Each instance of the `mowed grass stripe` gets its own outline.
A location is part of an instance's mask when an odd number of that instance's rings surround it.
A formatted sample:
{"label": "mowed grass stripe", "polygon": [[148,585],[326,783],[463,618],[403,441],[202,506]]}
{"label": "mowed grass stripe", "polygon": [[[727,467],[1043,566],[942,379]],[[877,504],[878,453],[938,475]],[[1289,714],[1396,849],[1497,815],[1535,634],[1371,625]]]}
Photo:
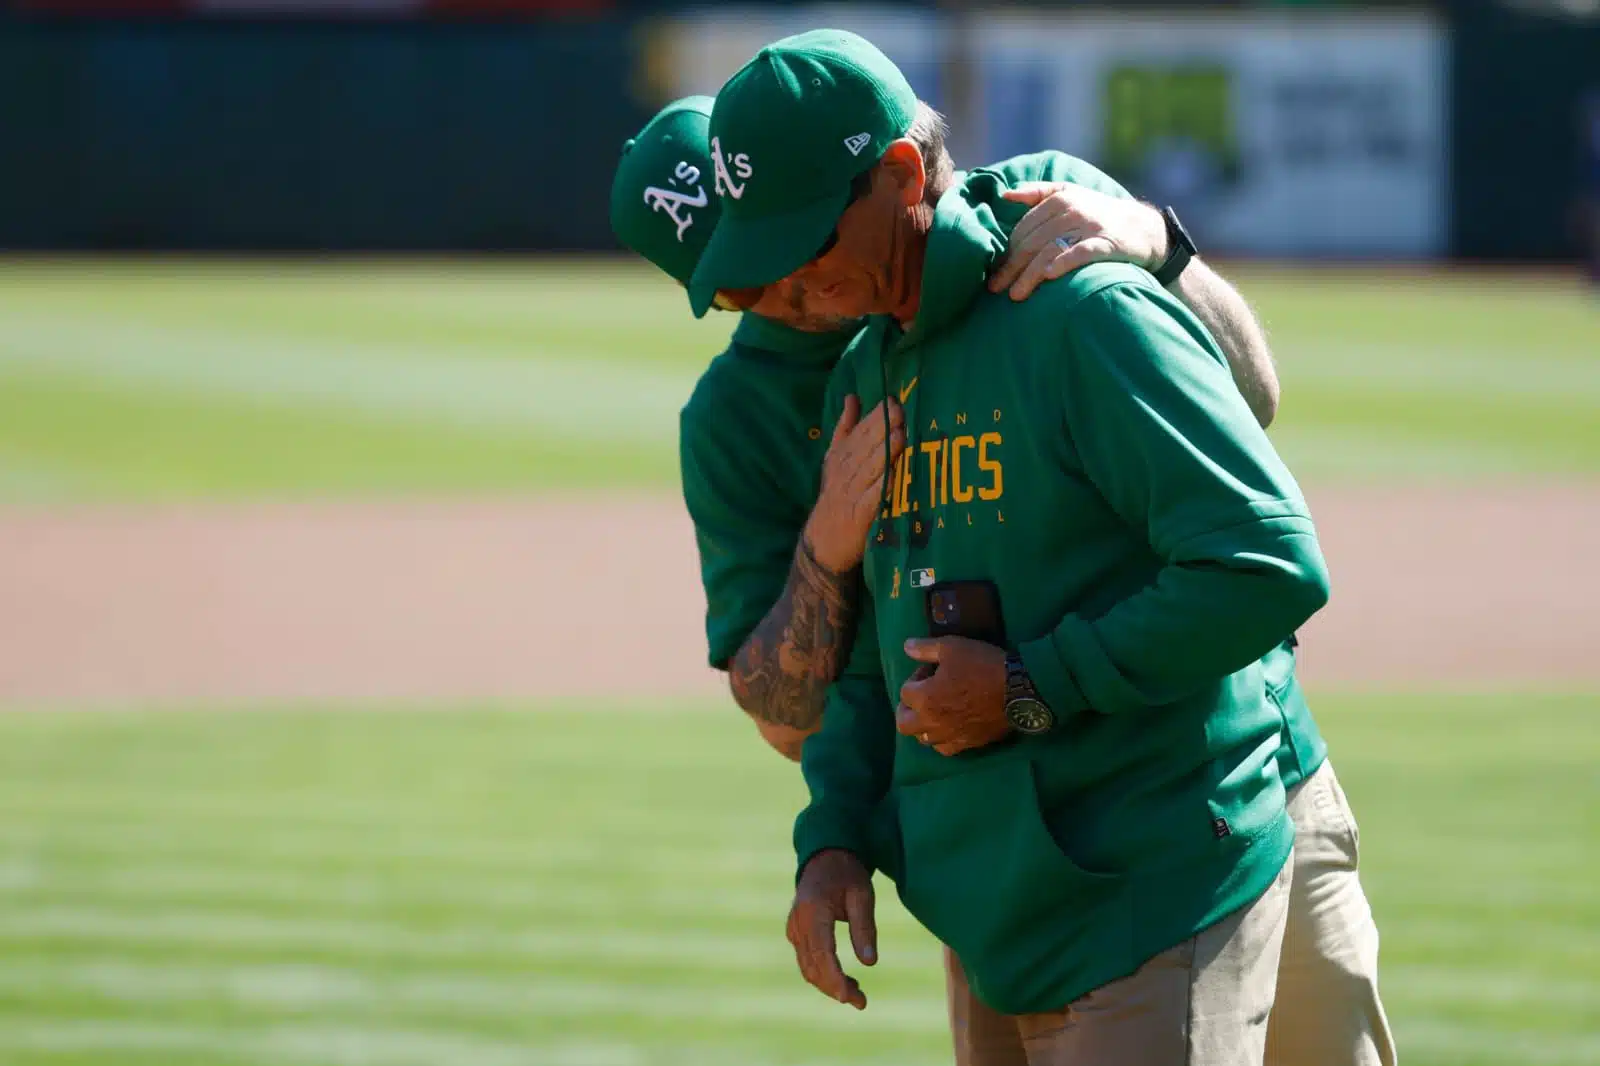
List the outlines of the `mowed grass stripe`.
{"label": "mowed grass stripe", "polygon": [[693,379],[636,368],[622,369],[576,352],[541,349],[514,361],[477,358],[455,350],[327,341],[319,344],[229,330],[145,326],[81,310],[70,317],[9,313],[0,326],[0,373],[17,370],[145,392],[166,393],[439,424],[448,427],[526,435],[557,435],[647,443],[673,442],[676,433],[675,416]]}
{"label": "mowed grass stripe", "polygon": [[[248,837],[227,834],[178,838],[148,826],[133,826],[121,831],[108,827],[72,827],[49,838],[48,847],[58,863],[79,864],[136,857],[149,859],[204,860],[236,868],[295,869],[312,868],[332,873],[368,868],[411,867],[422,863],[452,876],[484,878],[538,876],[554,872],[580,876],[597,867],[631,876],[711,880],[731,884],[782,880],[794,872],[793,857],[781,833],[768,834],[763,849],[698,856],[680,844],[664,844],[631,833],[605,833],[519,851],[510,837],[461,840],[423,835],[369,839],[346,833],[272,827]],[[9,840],[10,830],[0,829],[0,843],[26,845],[38,838],[35,832],[25,829]]]}
{"label": "mowed grass stripe", "polygon": [[673,885],[619,874],[600,880],[555,875],[537,880],[503,879],[472,881],[416,868],[398,879],[392,871],[364,870],[361,875],[261,868],[241,871],[214,864],[132,863],[87,865],[70,869],[70,877],[34,882],[40,887],[8,892],[12,899],[34,898],[78,902],[106,899],[202,904],[209,901],[270,909],[314,908],[349,912],[378,909],[431,913],[483,914],[505,919],[536,913],[565,922],[580,919],[603,921],[621,912],[661,921],[702,919],[720,922],[746,920],[780,928],[788,899],[740,886]]}
{"label": "mowed grass stripe", "polygon": [[[1600,443],[1600,402],[1550,397],[1535,400],[1486,392],[1453,397],[1447,402],[1427,394],[1365,385],[1358,380],[1339,380],[1290,398],[1282,412],[1285,426],[1294,426],[1327,438],[1329,446],[1343,437],[1354,441],[1364,431],[1375,441],[1393,444],[1390,460],[1402,471],[1411,463],[1434,463],[1441,446],[1464,446],[1463,460],[1485,466],[1485,473],[1592,473]],[[1313,461],[1335,465],[1340,461],[1335,455],[1316,455]],[[1298,456],[1286,445],[1283,455],[1292,463],[1310,456]],[[1422,449],[1417,460],[1408,459],[1405,452],[1413,446]],[[1414,466],[1407,472],[1424,473],[1427,469]],[[1347,466],[1363,455],[1357,450]]]}
{"label": "mowed grass stripe", "polygon": [[[495,1038],[430,1029],[283,1021],[259,1025],[220,1026],[130,1018],[97,1018],[60,1021],[36,1020],[17,1025],[0,1024],[0,1046],[9,1065],[116,1062],[120,1066],[208,1066],[220,1062],[291,1066],[566,1066],[751,1066],[839,1063],[854,1066],[913,1066],[949,1057],[947,1041],[918,1039],[920,1054],[901,1048],[868,1055],[819,1049],[798,1055],[773,1048],[770,1056],[736,1043],[698,1046],[643,1037],[635,1044],[620,1039],[571,1041],[558,1034],[542,1039]],[[1416,1023],[1409,1028],[1405,1049],[1408,1060],[1471,1066],[1591,1066],[1597,1057],[1597,1039],[1583,1036],[1553,1039],[1534,1033],[1507,1033],[1485,1025]]]}
{"label": "mowed grass stripe", "polygon": [[[43,1008],[28,1015],[27,1023],[139,1023],[182,1029],[208,1025],[234,1033],[239,1044],[248,1047],[250,1033],[286,1025],[358,1031],[380,1038],[418,1032],[457,1041],[489,1041],[534,1052],[575,1042],[632,1045],[646,1062],[677,1062],[703,1047],[716,1062],[735,1055],[753,1060],[800,1063],[820,1061],[857,1062],[878,1060],[887,1050],[898,1060],[909,1054],[925,1062],[948,1045],[948,1036],[904,1018],[871,1024],[856,1012],[810,992],[776,1017],[723,1018],[714,993],[684,990],[681,1009],[630,1010],[627,1001],[587,1002],[577,993],[539,1007],[501,1011],[493,1001],[464,999],[483,990],[450,984],[408,989],[407,1004],[381,998],[397,989],[391,982],[380,989],[380,999],[367,1005],[343,1004],[300,1008],[289,995],[253,988],[250,1000],[214,993],[198,999],[142,994],[112,987],[86,998],[78,1017],[64,1019]],[[83,1061],[123,1061],[118,1050],[108,1048]],[[837,1020],[816,1024],[817,1015],[838,1014]],[[699,1002],[711,1005],[704,1012],[694,1009]]]}
{"label": "mowed grass stripe", "polygon": [[[419,980],[477,972],[499,976],[551,972],[580,977],[595,959],[630,965],[632,974],[671,969],[679,983],[704,988],[709,980],[792,990],[789,947],[780,937],[655,929],[519,930],[493,926],[442,926],[420,931],[403,922],[278,918],[243,912],[199,910],[155,911],[22,907],[0,918],[0,938],[9,945],[8,967],[21,973],[65,961],[87,970],[106,965],[104,951],[115,947],[114,961],[147,963],[170,959],[210,961],[219,955],[254,965],[339,963],[360,975],[404,976]],[[1600,979],[1553,979],[1532,971],[1421,964],[1397,964],[1386,967],[1384,979],[1397,985],[1407,1001],[1453,1010],[1510,1009],[1560,1012],[1585,1016],[1600,999]],[[935,961],[930,952],[897,953],[891,949],[871,972],[872,983],[925,972]]]}
{"label": "mowed grass stripe", "polygon": [[0,451],[55,475],[54,485],[25,484],[0,500],[109,499],[270,498],[333,495],[473,492],[611,486],[667,486],[677,475],[675,450],[556,435],[519,434],[369,416],[354,410],[311,410],[262,404],[246,396],[232,399],[115,388],[105,382],[66,378],[30,370],[0,372]]}
{"label": "mowed grass stripe", "polygon": [[1589,341],[1600,330],[1589,285],[1577,270],[1560,275],[1542,271],[1392,271],[1382,268],[1299,268],[1285,264],[1236,264],[1221,267],[1248,297],[1274,339],[1289,342],[1393,343],[1434,345],[1444,350],[1479,350],[1504,352],[1512,364],[1526,356],[1592,363]]}
{"label": "mowed grass stripe", "polygon": [[[50,945],[76,952],[112,947],[148,958],[160,951],[225,952],[236,958],[348,958],[365,967],[403,965],[515,967],[559,965],[564,968],[597,962],[638,966],[671,967],[741,979],[780,977],[786,986],[791,953],[787,942],[769,927],[763,931],[705,930],[655,926],[621,926],[617,921],[552,928],[540,920],[520,929],[515,923],[469,925],[434,922],[422,930],[400,916],[379,918],[265,914],[253,911],[195,907],[155,909],[107,905],[79,907],[45,904],[10,906],[0,918],[0,938],[21,956]],[[878,974],[924,967],[929,960],[889,951],[873,973]],[[885,926],[893,934],[898,923],[891,921]]]}
{"label": "mowed grass stripe", "polygon": [[[694,846],[664,845],[635,836],[598,834],[588,839],[521,850],[513,838],[483,838],[467,844],[423,837],[384,841],[337,833],[271,830],[245,835],[188,836],[180,839],[154,828],[73,827],[43,837],[36,829],[0,831],[0,847],[32,858],[0,869],[0,884],[67,890],[74,884],[139,883],[148,872],[178,878],[188,871],[225,873],[244,892],[255,882],[271,886],[279,878],[303,877],[307,884],[327,883],[343,877],[429,869],[436,881],[480,886],[504,882],[546,885],[553,879],[579,881],[596,877],[715,889],[721,898],[758,897],[789,882],[794,859],[778,836],[746,840],[747,850],[702,854]],[[1597,923],[1594,942],[1600,950],[1600,899],[1590,886],[1567,880],[1571,847],[1558,842],[1524,846],[1521,860],[1530,880],[1506,883],[1495,880],[1498,856],[1476,851],[1477,834],[1443,833],[1412,848],[1412,861],[1450,863],[1460,877],[1436,888],[1437,906],[1489,912],[1506,906],[1533,908],[1553,921],[1592,920]]]}
{"label": "mowed grass stripe", "polygon": [[98,263],[30,265],[8,271],[0,260],[0,315],[33,311],[70,316],[87,309],[136,327],[201,328],[220,333],[269,336],[291,345],[335,341],[515,360],[563,350],[614,365],[696,376],[711,356],[725,347],[735,316],[715,313],[697,321],[689,314],[683,289],[637,262],[562,259],[490,264],[457,261],[429,265],[398,261],[233,264],[120,261],[101,271]]}
{"label": "mowed grass stripe", "polygon": [[[389,808],[329,807],[288,803],[281,809],[251,808],[245,801],[222,802],[198,789],[187,795],[175,789],[164,802],[159,795],[131,789],[119,803],[116,790],[94,789],[66,796],[43,794],[33,779],[12,779],[0,788],[0,803],[37,820],[0,827],[0,839],[21,846],[42,843],[46,837],[56,845],[93,846],[94,841],[122,842],[146,840],[181,850],[191,844],[162,833],[157,822],[166,817],[180,816],[192,823],[199,841],[208,827],[221,836],[220,846],[234,846],[240,825],[254,825],[286,847],[301,840],[313,851],[349,844],[381,854],[390,846],[407,855],[423,850],[441,859],[455,855],[470,861],[479,856],[494,862],[513,861],[518,855],[502,850],[507,833],[527,831],[527,819],[501,819],[499,832],[488,832],[496,823],[475,822],[470,825],[424,817],[425,812],[401,803]],[[651,826],[649,812],[621,809],[596,812],[591,816],[591,849],[642,842],[657,850],[701,840],[710,829],[736,844],[788,843],[786,833],[775,832],[770,817],[762,818],[747,811],[708,812],[694,824]],[[398,813],[417,815],[374,834],[372,822]],[[94,815],[93,823],[73,825],[68,833],[52,828],[77,814]],[[756,761],[782,766],[774,757],[758,751]],[[757,862],[752,858],[734,858],[735,863]]]}
{"label": "mowed grass stripe", "polygon": [[1370,475],[1379,470],[1397,483],[1452,485],[1466,485],[1483,482],[1505,483],[1537,474],[1555,474],[1543,455],[1532,461],[1515,448],[1508,451],[1495,445],[1436,440],[1408,432],[1404,427],[1386,423],[1368,425],[1360,435],[1346,428],[1329,426],[1306,417],[1296,417],[1274,426],[1270,434],[1275,447],[1300,484],[1315,487],[1327,484],[1368,484],[1382,479]]}
{"label": "mowed grass stripe", "polygon": [[[310,942],[323,934],[381,946],[393,935],[422,949],[457,954],[495,929],[504,952],[561,951],[592,938],[607,942],[640,941],[636,947],[617,950],[648,959],[690,941],[703,947],[685,950],[714,960],[725,955],[747,958],[780,946],[789,893],[785,886],[758,894],[738,895],[716,890],[670,890],[642,884],[627,892],[588,880],[517,884],[454,896],[424,892],[380,895],[341,891],[345,883],[295,890],[288,878],[255,894],[227,891],[236,881],[219,872],[219,876],[190,878],[181,872],[76,886],[69,881],[36,881],[7,891],[0,927],[20,938],[47,937],[82,940],[99,928],[114,938],[142,928],[153,942],[167,928],[180,940],[202,941],[209,930],[244,943],[265,942],[273,930]],[[889,934],[920,936],[916,923],[895,904],[893,885],[878,884],[885,904],[878,926]],[[634,906],[626,908],[619,896],[633,896]],[[1550,942],[1571,944],[1550,931]]]}
{"label": "mowed grass stripe", "polygon": [[[319,877],[312,872],[250,873],[205,866],[150,865],[130,867],[68,867],[55,879],[40,878],[4,893],[10,909],[68,907],[70,912],[102,909],[135,914],[184,906],[199,915],[218,909],[293,922],[306,915],[337,924],[379,918],[446,929],[463,922],[496,921],[510,934],[549,922],[607,938],[620,920],[699,936],[779,943],[789,893],[786,880],[747,889],[658,884],[647,879],[566,877],[486,882],[412,875],[400,886],[387,877]],[[1470,965],[1485,951],[1508,960],[1513,956],[1581,966],[1600,956],[1600,929],[1592,919],[1594,904],[1566,886],[1556,898],[1536,891],[1474,893],[1468,888],[1431,892],[1425,917],[1414,920],[1407,959]],[[880,929],[915,946],[922,936],[894,900],[893,887],[879,881]],[[1493,870],[1469,868],[1451,873],[1465,883],[1494,877]],[[1514,927],[1484,929],[1509,912],[1519,915]]]}
{"label": "mowed grass stripe", "polygon": [[[0,479],[0,499],[217,496],[551,488],[590,485],[676,487],[676,416],[698,374],[727,343],[733,316],[691,319],[678,288],[641,265],[572,261],[514,264],[109,264],[0,264],[0,450],[25,473]],[[1269,269],[1240,273],[1269,327],[1286,390],[1275,432],[1297,473],[1310,478],[1475,480],[1523,475],[1594,477],[1600,470],[1600,320],[1577,287],[1445,276],[1385,277]],[[25,471],[59,472],[43,482]]]}
{"label": "mowed grass stripe", "polygon": [[[724,699],[707,704],[573,703],[518,707],[455,704],[381,711],[313,705],[243,714],[138,709],[79,714],[14,714],[0,719],[0,786],[27,781],[51,782],[61,762],[90,762],[96,772],[73,789],[32,789],[39,801],[65,805],[80,798],[113,812],[129,798],[149,805],[147,815],[203,819],[215,810],[230,818],[299,821],[327,811],[329,819],[392,829],[420,816],[422,826],[452,827],[469,815],[474,825],[520,822],[537,813],[515,804],[534,795],[594,788],[597,762],[613,802],[582,814],[588,819],[662,821],[659,810],[645,802],[668,784],[691,805],[695,819],[770,824],[770,812],[736,803],[738,789],[804,791],[794,767],[755,741],[747,719]],[[594,726],[613,722],[649,735],[650,745],[633,744]],[[392,790],[396,777],[412,781],[416,790]],[[260,789],[273,787],[272,803],[261,804]],[[370,744],[374,728],[383,729],[384,743]],[[198,807],[190,800],[202,794],[209,802]]]}
{"label": "mowed grass stripe", "polygon": [[1577,358],[1567,345],[1521,351],[1516,359],[1507,359],[1504,349],[1488,346],[1479,340],[1449,345],[1431,342],[1331,341],[1293,338],[1277,357],[1280,373],[1289,387],[1319,388],[1332,384],[1354,384],[1443,399],[1492,396],[1530,399],[1558,409],[1593,409],[1600,401],[1600,360]]}
{"label": "mowed grass stripe", "polygon": [[[661,416],[677,412],[695,375],[618,363],[587,343],[567,350],[543,340],[512,359],[484,357],[465,344],[303,338],[274,332],[271,322],[242,333],[237,322],[204,326],[152,325],[80,307],[61,317],[33,311],[7,311],[0,332],[0,370],[19,368],[135,388],[376,414],[509,432],[563,432],[655,442],[674,439],[675,426]],[[1502,350],[1475,346],[1290,340],[1277,354],[1288,384],[1316,392],[1335,387],[1392,393],[1398,403],[1425,397],[1437,401],[1493,402],[1530,417],[1537,412],[1580,418],[1600,407],[1600,365],[1533,351],[1511,361]],[[605,406],[585,408],[601,397]]]}
{"label": "mowed grass stripe", "polygon": [[[1,833],[20,843],[43,832],[43,825],[81,813],[96,815],[94,824],[77,827],[86,835],[120,836],[125,833],[161,836],[151,823],[166,817],[181,816],[201,830],[210,823],[220,830],[234,831],[242,824],[255,824],[287,834],[305,834],[309,837],[353,835],[369,841],[428,839],[437,843],[444,853],[470,852],[503,839],[503,835],[484,833],[493,823],[457,824],[416,803],[385,806],[343,803],[321,806],[287,797],[269,810],[227,794],[218,795],[189,783],[167,788],[137,783],[134,774],[123,774],[127,788],[108,788],[105,781],[66,796],[37,787],[47,779],[17,772],[0,783],[0,804],[36,817],[40,822],[0,827]],[[711,827],[737,841],[769,840],[774,835],[770,816],[739,809],[705,811],[694,824],[661,825],[650,812],[621,806],[589,814],[589,823],[601,838],[640,837],[665,845],[684,840],[699,840]],[[768,773],[784,764],[763,749],[747,753],[757,766],[766,765]],[[373,837],[373,822],[396,814],[398,809],[409,817]],[[527,818],[510,811],[499,822],[512,829]],[[154,760],[144,773],[157,771],[164,762]],[[51,828],[52,839],[64,839]]]}
{"label": "mowed grass stripe", "polygon": [[762,989],[743,983],[709,991],[668,980],[645,984],[616,978],[602,983],[564,974],[493,978],[450,972],[393,975],[328,965],[149,963],[110,958],[57,961],[10,954],[0,974],[0,994],[47,1000],[66,995],[83,1001],[157,1005],[219,1002],[243,1012],[372,1020],[422,1014],[435,1021],[456,1019],[466,1024],[533,1017],[626,1016],[640,1021],[675,1022],[691,1019],[740,1027],[812,1028],[919,1033],[934,1029],[945,1019],[943,1001],[893,1001],[865,1013],[842,1010],[804,985],[787,984],[778,989]]}
{"label": "mowed grass stripe", "polygon": [[[791,886],[785,837],[801,793],[797,776],[723,715],[642,711],[607,714],[587,706],[565,712],[153,714],[0,718],[0,971],[0,1060],[110,1066],[139,1061],[114,1045],[11,1056],[7,1034],[138,1023],[222,1032],[224,1045],[245,1055],[266,1026],[304,1022],[371,1033],[434,1032],[530,1050],[588,1043],[637,1048],[642,1062],[677,1061],[688,1047],[777,1063],[947,1060],[937,948],[881,890],[884,968],[858,971],[884,1023],[826,1003],[800,984],[781,932]],[[1594,697],[1346,696],[1313,700],[1362,825],[1363,875],[1383,932],[1384,986],[1406,1061],[1423,1066],[1583,1063],[1597,1034],[1588,1004],[1600,983],[1599,924],[1586,891],[1600,874],[1596,782],[1600,745]],[[295,998],[321,979],[356,981],[315,1008]],[[577,990],[522,1012],[517,995],[565,985]],[[539,850],[582,863],[525,861]],[[721,999],[748,1007],[700,1008]],[[629,865],[630,845],[649,861]],[[251,855],[253,836],[272,853]]]}
{"label": "mowed grass stripe", "polygon": [[[308,966],[157,966],[111,961],[35,965],[25,958],[17,968],[0,971],[0,992],[28,997],[70,994],[87,1004],[129,1005],[141,1009],[222,1006],[241,1024],[288,1015],[383,1033],[385,1020],[422,1014],[433,1026],[505,1023],[510,1030],[545,1020],[599,1016],[660,1023],[674,1030],[688,1019],[711,1025],[723,1023],[744,1031],[766,1029],[779,1041],[796,1029],[925,1036],[943,1023],[942,1004],[902,1002],[850,1014],[811,995],[756,993],[747,988],[707,995],[699,991],[613,983],[601,985],[570,979],[485,980],[443,976],[384,978],[339,968]],[[1552,1041],[1533,1034],[1490,1030],[1480,1024],[1422,1026],[1412,1038],[1414,1049],[1486,1054],[1517,1052],[1516,1062],[1585,1063],[1600,1039],[1580,1035]],[[1539,1007],[1536,988],[1512,997],[1483,997],[1481,985],[1468,982],[1441,989],[1455,1009]],[[1584,989],[1570,989],[1565,998],[1574,1003]],[[1401,971],[1399,983],[1417,984]],[[1485,985],[1494,986],[1494,976],[1485,974]]]}
{"label": "mowed grass stripe", "polygon": [[9,454],[0,449],[0,501],[36,503],[68,499],[89,492],[94,484],[91,479],[64,465],[59,460],[49,461],[35,457]]}
{"label": "mowed grass stripe", "polygon": [[621,1040],[527,1042],[420,1028],[377,1028],[309,1022],[287,1022],[229,1027],[131,1019],[100,1019],[34,1023],[0,1027],[0,1048],[9,1052],[7,1063],[48,1063],[58,1066],[63,1061],[96,1061],[113,1054],[119,1064],[151,1062],[165,1066],[200,1066],[218,1062],[296,1066],[615,1066],[761,1066],[770,1061],[721,1047],[691,1047],[667,1053]]}

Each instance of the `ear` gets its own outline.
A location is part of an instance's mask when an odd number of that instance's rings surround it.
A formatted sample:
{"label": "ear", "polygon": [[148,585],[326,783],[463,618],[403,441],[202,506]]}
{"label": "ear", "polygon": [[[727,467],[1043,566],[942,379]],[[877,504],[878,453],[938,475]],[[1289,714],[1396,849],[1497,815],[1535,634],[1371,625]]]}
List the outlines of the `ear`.
{"label": "ear", "polygon": [[926,171],[920,151],[911,140],[903,138],[891,143],[881,158],[880,165],[895,184],[902,203],[905,207],[914,207],[922,203],[926,182]]}

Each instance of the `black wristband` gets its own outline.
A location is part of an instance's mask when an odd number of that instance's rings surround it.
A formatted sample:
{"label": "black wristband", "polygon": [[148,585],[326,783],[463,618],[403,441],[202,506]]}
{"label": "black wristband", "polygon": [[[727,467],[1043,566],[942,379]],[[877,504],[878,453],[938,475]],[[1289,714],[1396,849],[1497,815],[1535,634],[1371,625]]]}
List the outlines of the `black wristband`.
{"label": "black wristband", "polygon": [[1006,677],[1006,700],[1022,698],[1039,699],[1039,694],[1027,670],[1020,653],[1013,651],[1008,651],[1005,657]]}
{"label": "black wristband", "polygon": [[1156,279],[1163,287],[1168,286],[1178,278],[1198,251],[1192,239],[1178,218],[1172,207],[1166,206],[1162,211],[1169,247],[1169,254],[1161,266],[1153,272]]}

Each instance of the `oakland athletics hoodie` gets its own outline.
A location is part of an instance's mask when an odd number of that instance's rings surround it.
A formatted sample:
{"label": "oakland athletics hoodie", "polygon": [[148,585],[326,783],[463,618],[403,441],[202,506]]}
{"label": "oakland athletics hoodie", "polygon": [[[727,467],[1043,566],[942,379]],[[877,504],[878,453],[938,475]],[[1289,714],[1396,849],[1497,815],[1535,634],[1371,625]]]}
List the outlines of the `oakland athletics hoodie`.
{"label": "oakland athletics hoodie", "polygon": [[[905,404],[909,446],[896,466],[862,567],[867,597],[849,668],[830,694],[822,732],[807,742],[802,760],[811,800],[794,827],[799,865],[824,848],[847,848],[893,878],[908,910],[960,956],[977,995],[1006,1014],[1058,1009],[1249,903],[1276,877],[1293,844],[1279,757],[1284,714],[1274,701],[1261,663],[1327,600],[1328,578],[1304,497],[1245,405],[1211,336],[1147,272],[1126,264],[1096,264],[1043,287],[1023,304],[986,291],[984,281],[1021,209],[1001,200],[1002,176],[979,169],[940,199],[926,253],[919,314],[909,330],[878,318],[854,341],[834,375],[826,424],[850,392],[869,410],[889,391]],[[904,639],[926,634],[924,589],[938,579],[994,580],[1009,636],[1060,722],[1052,732],[949,758],[894,733],[892,703],[915,666],[902,652]]]}

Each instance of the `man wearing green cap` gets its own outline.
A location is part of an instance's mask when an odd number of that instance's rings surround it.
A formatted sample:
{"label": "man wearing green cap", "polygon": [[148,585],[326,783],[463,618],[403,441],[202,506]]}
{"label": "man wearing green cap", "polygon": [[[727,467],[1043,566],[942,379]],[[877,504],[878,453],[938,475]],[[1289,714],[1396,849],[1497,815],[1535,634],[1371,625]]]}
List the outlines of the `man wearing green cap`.
{"label": "man wearing green cap", "polygon": [[[684,488],[700,541],[712,662],[730,669],[735,695],[773,746],[793,758],[821,717],[823,692],[838,670],[854,614],[855,572],[881,486],[882,422],[871,416],[853,432],[847,419],[827,454],[834,491],[817,500],[811,528],[817,555],[842,544],[835,571],[813,564],[796,546],[816,492],[815,474],[823,452],[817,418],[827,374],[854,330],[827,332],[833,320],[806,318],[773,289],[742,320],[729,350],[714,361],[682,416]],[[1158,212],[1135,201],[1097,170],[1057,153],[1045,153],[1001,165],[1019,184],[1006,196],[1037,207],[1016,228],[1017,244],[1028,253],[1003,262],[991,280],[992,287],[1025,299],[1040,280],[1093,257],[1126,258],[1158,265],[1168,258],[1166,229]],[[705,194],[706,175],[713,174],[707,130],[711,99],[684,99],[664,108],[626,148],[613,185],[612,222],[623,241],[685,285],[715,221],[718,200]],[[1197,260],[1177,278],[1176,289],[1225,344],[1240,389],[1265,426],[1276,408],[1277,384],[1265,341],[1246,304],[1224,281]],[[959,1047],[999,1028],[1001,1019],[971,997],[947,953],[952,1017]],[[1063,236],[1075,239],[1069,249],[1054,243]],[[1029,182],[1046,177],[1068,178],[1071,182]]]}
{"label": "man wearing green cap", "polygon": [[[808,315],[876,316],[839,365],[833,396],[901,397],[908,446],[895,464],[861,571],[868,595],[847,673],[830,693],[822,730],[803,750],[812,801],[794,828],[801,869],[789,930],[803,974],[829,996],[864,1007],[862,991],[838,966],[832,924],[847,920],[861,960],[874,960],[870,869],[888,872],[911,912],[956,952],[978,998],[1013,1018],[1012,1043],[972,1049],[971,1061],[1184,1063],[1285,1062],[1393,1062],[1376,988],[1376,932],[1355,874],[1353,823],[1279,645],[1327,600],[1327,575],[1302,495],[1238,396],[1211,335],[1143,270],[1117,263],[1088,266],[1018,305],[983,291],[1009,230],[1004,176],[982,171],[959,177],[907,137],[919,105],[897,69],[860,37],[821,30],[770,45],[722,88],[712,117],[710,145],[724,214],[690,282],[697,313],[721,291],[780,284]],[[990,616],[984,640],[927,637],[929,626],[970,607]],[[1280,989],[1301,1031],[1267,1034],[1275,993]],[[1312,885],[1291,894],[1297,821]],[[1318,1014],[1310,1000],[1308,966],[1334,995]],[[1286,924],[1299,944],[1278,973]],[[1290,818],[1286,789],[1305,801]]]}
{"label": "man wearing green cap", "polygon": [[[820,722],[825,687],[836,676],[854,613],[854,573],[881,484],[884,419],[847,412],[828,442],[818,421],[826,379],[857,325],[826,316],[806,316],[776,287],[759,295],[735,332],[732,345],[704,374],[680,421],[684,490],[699,540],[712,664],[729,672],[735,697],[774,748],[798,760],[800,743]],[[1000,165],[1018,185],[1007,195],[1033,206],[1017,228],[1019,254],[1004,262],[991,281],[1020,300],[1074,263],[1100,257],[1163,261],[1168,233],[1159,212],[1135,201],[1100,171],[1058,153],[1040,153]],[[708,131],[712,99],[691,96],[666,106],[625,147],[612,187],[612,224],[620,240],[686,286],[718,215]],[[1180,293],[1224,340],[1240,388],[1265,426],[1276,409],[1278,387],[1265,340],[1242,298],[1198,261],[1179,278]],[[825,451],[833,471],[820,501],[815,493]],[[890,402],[891,449],[898,449],[898,412]],[[809,515],[809,551],[798,550]]]}

